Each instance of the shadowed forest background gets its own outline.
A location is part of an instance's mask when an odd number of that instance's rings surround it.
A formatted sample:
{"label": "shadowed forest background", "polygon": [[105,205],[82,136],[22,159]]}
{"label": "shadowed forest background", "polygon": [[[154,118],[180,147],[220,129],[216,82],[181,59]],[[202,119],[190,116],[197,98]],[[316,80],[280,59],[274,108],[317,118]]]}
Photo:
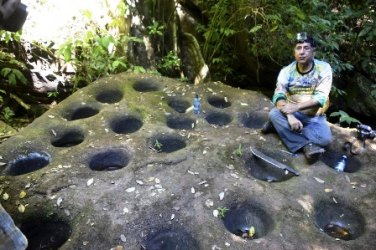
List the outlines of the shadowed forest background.
{"label": "shadowed forest background", "polygon": [[[346,126],[353,126],[360,122],[374,126],[376,114],[376,1],[322,0],[280,1],[262,0],[119,0],[83,1],[79,3],[64,0],[64,5],[75,12],[70,16],[56,0],[23,1],[31,11],[22,31],[15,33],[0,30],[0,119],[15,129],[23,127],[54,105],[79,89],[106,75],[127,71],[140,73],[147,72],[180,79],[192,84],[220,81],[235,87],[258,90],[270,97],[274,89],[277,75],[281,67],[293,61],[292,47],[297,32],[306,31],[319,42],[316,57],[330,63],[334,72],[334,82],[331,94],[331,106],[328,113],[329,121]],[[42,20],[41,11],[50,12],[49,20]],[[41,23],[50,26],[40,27]]]}

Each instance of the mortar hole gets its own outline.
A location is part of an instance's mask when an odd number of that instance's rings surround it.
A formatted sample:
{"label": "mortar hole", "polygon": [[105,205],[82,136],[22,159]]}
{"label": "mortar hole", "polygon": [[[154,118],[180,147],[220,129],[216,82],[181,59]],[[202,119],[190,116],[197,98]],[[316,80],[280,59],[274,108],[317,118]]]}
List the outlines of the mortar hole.
{"label": "mortar hole", "polygon": [[232,117],[229,114],[217,112],[213,112],[209,114],[205,118],[209,124],[220,126],[224,126],[228,124],[232,121]]}
{"label": "mortar hole", "polygon": [[92,156],[90,160],[89,161],[89,168],[95,171],[111,171],[121,169],[127,166],[130,160],[130,156],[129,155],[125,150],[119,149],[110,149],[100,152],[99,152]]}
{"label": "mortar hole", "polygon": [[134,89],[139,92],[149,92],[158,91],[160,88],[159,84],[154,81],[150,79],[141,79],[143,80],[139,80],[134,83],[133,86]]}
{"label": "mortar hole", "polygon": [[55,133],[54,135],[51,139],[51,144],[56,147],[71,147],[77,145],[78,145],[84,141],[85,137],[83,133],[83,132],[76,128],[72,128],[74,129],[62,129],[60,132],[59,129],[54,129]]}
{"label": "mortar hole", "polygon": [[73,109],[69,111],[65,117],[68,121],[83,119],[94,116],[95,115],[99,113],[99,110],[93,107],[87,106],[83,106],[85,107],[78,107]]}
{"label": "mortar hole", "polygon": [[224,224],[227,230],[232,233],[243,238],[252,239],[256,239],[261,238],[268,234],[272,230],[273,226],[273,221],[271,217],[267,214],[263,208],[256,203],[252,202],[244,202],[239,204],[233,205],[225,215],[223,219]]}
{"label": "mortar hole", "polygon": [[96,95],[96,100],[102,103],[106,103],[110,104],[120,102],[123,97],[123,95],[121,91],[117,90],[106,90],[101,92]]}
{"label": "mortar hole", "polygon": [[319,228],[320,230],[324,232],[331,237],[347,241],[356,239],[364,233],[365,227],[365,220],[361,213],[354,208],[336,199],[337,202],[332,201],[328,200],[322,200],[314,204],[314,217],[315,223]]}
{"label": "mortar hole", "polygon": [[253,129],[257,129],[261,128],[268,119],[268,114],[267,112],[255,111],[256,112],[242,114],[240,118],[241,122],[245,127]]}
{"label": "mortar hole", "polygon": [[15,159],[11,161],[8,163],[8,167],[4,170],[7,175],[15,176],[33,172],[46,166],[50,163],[51,157],[48,153],[44,152],[32,152],[26,155],[20,155]]}
{"label": "mortar hole", "polygon": [[133,133],[137,131],[142,127],[143,123],[140,119],[134,116],[122,116],[124,117],[119,117],[115,118],[110,122],[110,126],[113,132],[117,133],[118,134],[128,134]]}
{"label": "mortar hole", "polygon": [[33,250],[36,249],[59,249],[69,238],[71,234],[71,227],[66,222],[59,220],[40,218],[33,218],[25,221],[21,224],[20,229],[25,235],[28,240],[28,245],[27,249]]}
{"label": "mortar hole", "polygon": [[227,108],[231,106],[231,102],[226,98],[228,97],[216,96],[218,95],[213,95],[208,98],[208,103],[213,106],[217,108],[218,108],[222,109]]}
{"label": "mortar hole", "polygon": [[173,129],[178,129],[191,130],[195,128],[196,122],[194,119],[187,117],[173,116],[171,116],[167,118],[167,126]]}
{"label": "mortar hole", "polygon": [[197,241],[188,233],[181,230],[163,229],[149,236],[148,236],[146,240],[141,249],[150,250],[173,250],[177,249],[182,250],[188,250],[199,249]]}
{"label": "mortar hole", "polygon": [[173,152],[177,151],[186,147],[186,145],[185,141],[181,138],[177,136],[171,135],[158,135],[151,139],[149,143],[151,144],[150,147],[158,152],[170,153]]}

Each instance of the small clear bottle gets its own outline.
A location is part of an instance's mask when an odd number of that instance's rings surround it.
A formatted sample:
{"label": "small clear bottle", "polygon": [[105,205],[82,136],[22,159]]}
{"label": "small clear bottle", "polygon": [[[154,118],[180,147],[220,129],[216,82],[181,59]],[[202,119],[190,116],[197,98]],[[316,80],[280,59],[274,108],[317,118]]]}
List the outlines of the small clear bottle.
{"label": "small clear bottle", "polygon": [[342,155],[338,162],[337,161],[334,167],[334,169],[338,171],[339,172],[344,172],[345,169],[347,165],[347,157],[346,155]]}
{"label": "small clear bottle", "polygon": [[200,100],[198,95],[196,94],[194,98],[193,105],[193,110],[194,114],[200,114],[200,109],[201,105]]}

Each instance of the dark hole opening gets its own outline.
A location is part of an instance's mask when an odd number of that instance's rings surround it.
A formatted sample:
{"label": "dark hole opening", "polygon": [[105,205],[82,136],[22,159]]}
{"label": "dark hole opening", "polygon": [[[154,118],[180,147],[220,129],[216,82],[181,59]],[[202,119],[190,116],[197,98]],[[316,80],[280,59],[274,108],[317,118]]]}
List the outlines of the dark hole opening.
{"label": "dark hole opening", "polygon": [[226,228],[231,233],[246,239],[256,239],[264,237],[268,233],[272,230],[273,226],[273,220],[265,211],[261,206],[256,203],[252,202],[245,202],[231,206],[229,210],[225,214],[223,221]]}
{"label": "dark hole opening", "polygon": [[141,120],[136,117],[130,116],[125,116],[121,117],[115,118],[110,122],[110,126],[113,132],[120,134],[126,134],[133,133],[137,131],[142,127],[143,123]]}
{"label": "dark hole opening", "polygon": [[46,166],[50,163],[51,157],[50,155],[44,152],[33,152],[26,155],[20,155],[15,159],[11,161],[8,163],[8,167],[4,170],[7,175],[17,176],[15,175],[20,175],[32,172],[42,168]]}
{"label": "dark hole opening", "polygon": [[191,118],[187,117],[186,117],[171,116],[167,118],[167,126],[173,129],[179,129],[190,130],[194,129],[195,125],[195,120]]}
{"label": "dark hole opening", "polygon": [[94,116],[95,115],[99,113],[99,110],[92,107],[91,107],[85,106],[87,107],[80,107],[71,111],[66,117],[66,119],[70,121],[75,120],[83,119]]}
{"label": "dark hole opening", "polygon": [[224,113],[215,112],[208,114],[206,117],[207,122],[210,124],[220,126],[224,126],[228,124],[232,121],[232,117],[228,114]]}
{"label": "dark hole opening", "polygon": [[69,238],[71,234],[71,227],[66,222],[58,220],[41,218],[33,218],[26,221],[22,222],[20,229],[25,235],[28,240],[28,245],[27,249],[30,250],[44,249],[45,250],[59,249]]}
{"label": "dark hole opening", "polygon": [[127,166],[130,160],[129,154],[124,150],[116,149],[111,149],[106,151],[100,152],[91,157],[89,161],[89,168],[96,171],[111,171],[121,169]]}
{"label": "dark hole opening", "polygon": [[257,112],[247,113],[241,115],[240,119],[243,125],[244,126],[248,128],[255,129],[263,128],[262,127],[268,119],[268,113],[266,112],[255,111]]}
{"label": "dark hole opening", "polygon": [[163,229],[149,236],[148,236],[146,240],[140,249],[151,250],[177,250],[175,249],[184,250],[188,250],[199,249],[197,241],[188,233],[184,231],[180,230],[167,229]]}
{"label": "dark hole opening", "polygon": [[337,198],[335,202],[331,200],[322,200],[315,203],[314,208],[314,216],[315,224],[324,232],[331,237],[347,241],[356,239],[364,233],[365,227],[365,220],[363,216],[359,211],[352,207],[344,203],[341,199]]}
{"label": "dark hole opening", "polygon": [[176,111],[176,112],[181,113],[185,113],[186,111],[192,104],[189,102],[180,98],[174,97],[175,98],[171,98],[168,102],[168,105]]}
{"label": "dark hole opening", "polygon": [[56,129],[57,130],[53,130],[57,133],[51,139],[51,144],[56,147],[70,147],[78,145],[83,142],[85,138],[84,134],[80,130],[76,129],[73,129],[65,131],[64,130],[60,132]]}
{"label": "dark hole opening", "polygon": [[184,140],[176,136],[166,135],[160,135],[162,136],[157,136],[150,140],[151,145],[152,143],[151,147],[158,152],[160,152],[169,153],[174,152],[186,147],[186,144]]}
{"label": "dark hole opening", "polygon": [[327,165],[329,167],[334,169],[335,166],[337,162],[341,159],[342,155],[347,155],[347,163],[344,172],[350,173],[354,173],[358,171],[362,168],[362,164],[361,162],[356,155],[348,154],[347,154],[345,150],[341,151],[341,150],[328,149],[321,157],[321,161]]}
{"label": "dark hole opening", "polygon": [[217,108],[218,108],[222,109],[227,108],[231,106],[231,102],[225,97],[217,96],[213,95],[208,98],[208,103],[213,106]]}
{"label": "dark hole opening", "polygon": [[144,80],[139,80],[133,84],[133,87],[136,91],[141,92],[150,92],[157,91],[160,89],[159,84],[158,84],[152,80],[148,79],[142,79]]}
{"label": "dark hole opening", "polygon": [[106,103],[110,104],[120,102],[123,97],[123,95],[121,91],[117,90],[106,90],[101,92],[96,96],[96,100],[102,103]]}

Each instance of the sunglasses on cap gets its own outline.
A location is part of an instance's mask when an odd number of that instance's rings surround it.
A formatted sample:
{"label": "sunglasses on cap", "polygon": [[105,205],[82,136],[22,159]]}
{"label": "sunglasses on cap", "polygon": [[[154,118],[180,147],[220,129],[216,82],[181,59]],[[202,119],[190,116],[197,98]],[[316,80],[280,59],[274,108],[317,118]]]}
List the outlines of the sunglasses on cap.
{"label": "sunglasses on cap", "polygon": [[311,44],[312,47],[316,47],[316,43],[314,39],[313,38],[308,36],[306,32],[299,32],[301,33],[297,33],[296,38],[296,43],[302,43],[306,42]]}

